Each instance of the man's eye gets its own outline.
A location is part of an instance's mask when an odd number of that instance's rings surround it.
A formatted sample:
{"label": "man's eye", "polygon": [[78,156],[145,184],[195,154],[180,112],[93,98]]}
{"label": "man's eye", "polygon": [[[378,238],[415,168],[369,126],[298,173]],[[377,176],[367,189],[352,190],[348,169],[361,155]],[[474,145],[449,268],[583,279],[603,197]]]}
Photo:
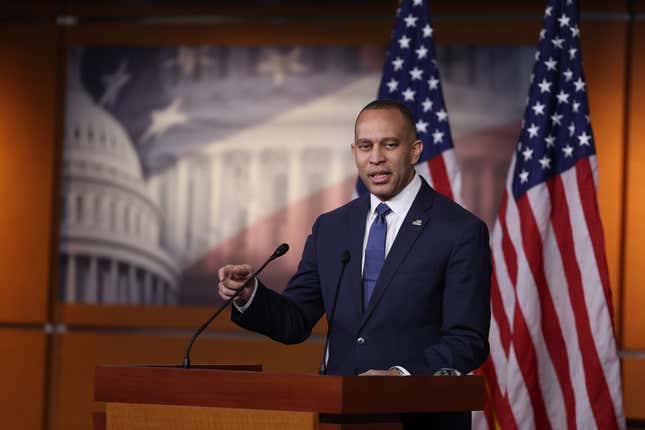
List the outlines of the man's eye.
{"label": "man's eye", "polygon": [[388,149],[396,149],[394,148],[398,147],[398,144],[397,143],[388,143],[384,146]]}
{"label": "man's eye", "polygon": [[359,144],[358,146],[359,150],[363,151],[367,151],[370,150],[371,146],[372,145],[366,144]]}

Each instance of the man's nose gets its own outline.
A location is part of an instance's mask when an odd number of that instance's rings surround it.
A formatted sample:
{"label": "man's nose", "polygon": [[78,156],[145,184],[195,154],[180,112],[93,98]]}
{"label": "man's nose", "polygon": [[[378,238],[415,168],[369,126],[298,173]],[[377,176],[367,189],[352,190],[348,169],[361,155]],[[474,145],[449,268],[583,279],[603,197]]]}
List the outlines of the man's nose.
{"label": "man's nose", "polygon": [[380,145],[374,145],[371,150],[369,160],[370,163],[374,164],[378,164],[384,161],[384,156],[383,151]]}

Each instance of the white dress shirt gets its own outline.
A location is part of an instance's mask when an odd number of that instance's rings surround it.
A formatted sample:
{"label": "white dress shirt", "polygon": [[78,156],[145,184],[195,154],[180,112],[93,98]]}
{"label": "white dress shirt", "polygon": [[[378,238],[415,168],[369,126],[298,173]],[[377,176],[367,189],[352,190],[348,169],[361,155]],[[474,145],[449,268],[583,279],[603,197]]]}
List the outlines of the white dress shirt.
{"label": "white dress shirt", "polygon": [[421,187],[421,179],[417,173],[413,180],[399,193],[391,199],[383,202],[379,198],[372,194],[370,196],[371,207],[367,219],[364,235],[362,250],[361,274],[364,266],[365,252],[370,229],[376,217],[376,208],[381,203],[386,203],[391,210],[386,216],[387,229],[386,232],[385,256],[387,256],[404,220],[418,193]]}

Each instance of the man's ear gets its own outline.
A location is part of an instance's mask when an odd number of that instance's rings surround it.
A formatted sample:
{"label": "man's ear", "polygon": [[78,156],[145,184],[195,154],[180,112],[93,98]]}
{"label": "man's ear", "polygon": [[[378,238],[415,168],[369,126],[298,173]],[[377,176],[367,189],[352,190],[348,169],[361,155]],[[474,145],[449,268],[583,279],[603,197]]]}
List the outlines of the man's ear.
{"label": "man's ear", "polygon": [[415,165],[418,161],[422,152],[423,148],[423,143],[421,140],[417,139],[411,144],[411,161],[412,165]]}

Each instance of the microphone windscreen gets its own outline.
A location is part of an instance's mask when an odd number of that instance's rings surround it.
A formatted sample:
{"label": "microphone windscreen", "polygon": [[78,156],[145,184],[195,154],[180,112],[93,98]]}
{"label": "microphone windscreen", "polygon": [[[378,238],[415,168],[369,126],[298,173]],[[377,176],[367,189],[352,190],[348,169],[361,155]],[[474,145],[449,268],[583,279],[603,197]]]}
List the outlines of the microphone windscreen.
{"label": "microphone windscreen", "polygon": [[274,252],[272,258],[276,258],[280,257],[286,253],[289,249],[289,245],[285,243],[279,245]]}

